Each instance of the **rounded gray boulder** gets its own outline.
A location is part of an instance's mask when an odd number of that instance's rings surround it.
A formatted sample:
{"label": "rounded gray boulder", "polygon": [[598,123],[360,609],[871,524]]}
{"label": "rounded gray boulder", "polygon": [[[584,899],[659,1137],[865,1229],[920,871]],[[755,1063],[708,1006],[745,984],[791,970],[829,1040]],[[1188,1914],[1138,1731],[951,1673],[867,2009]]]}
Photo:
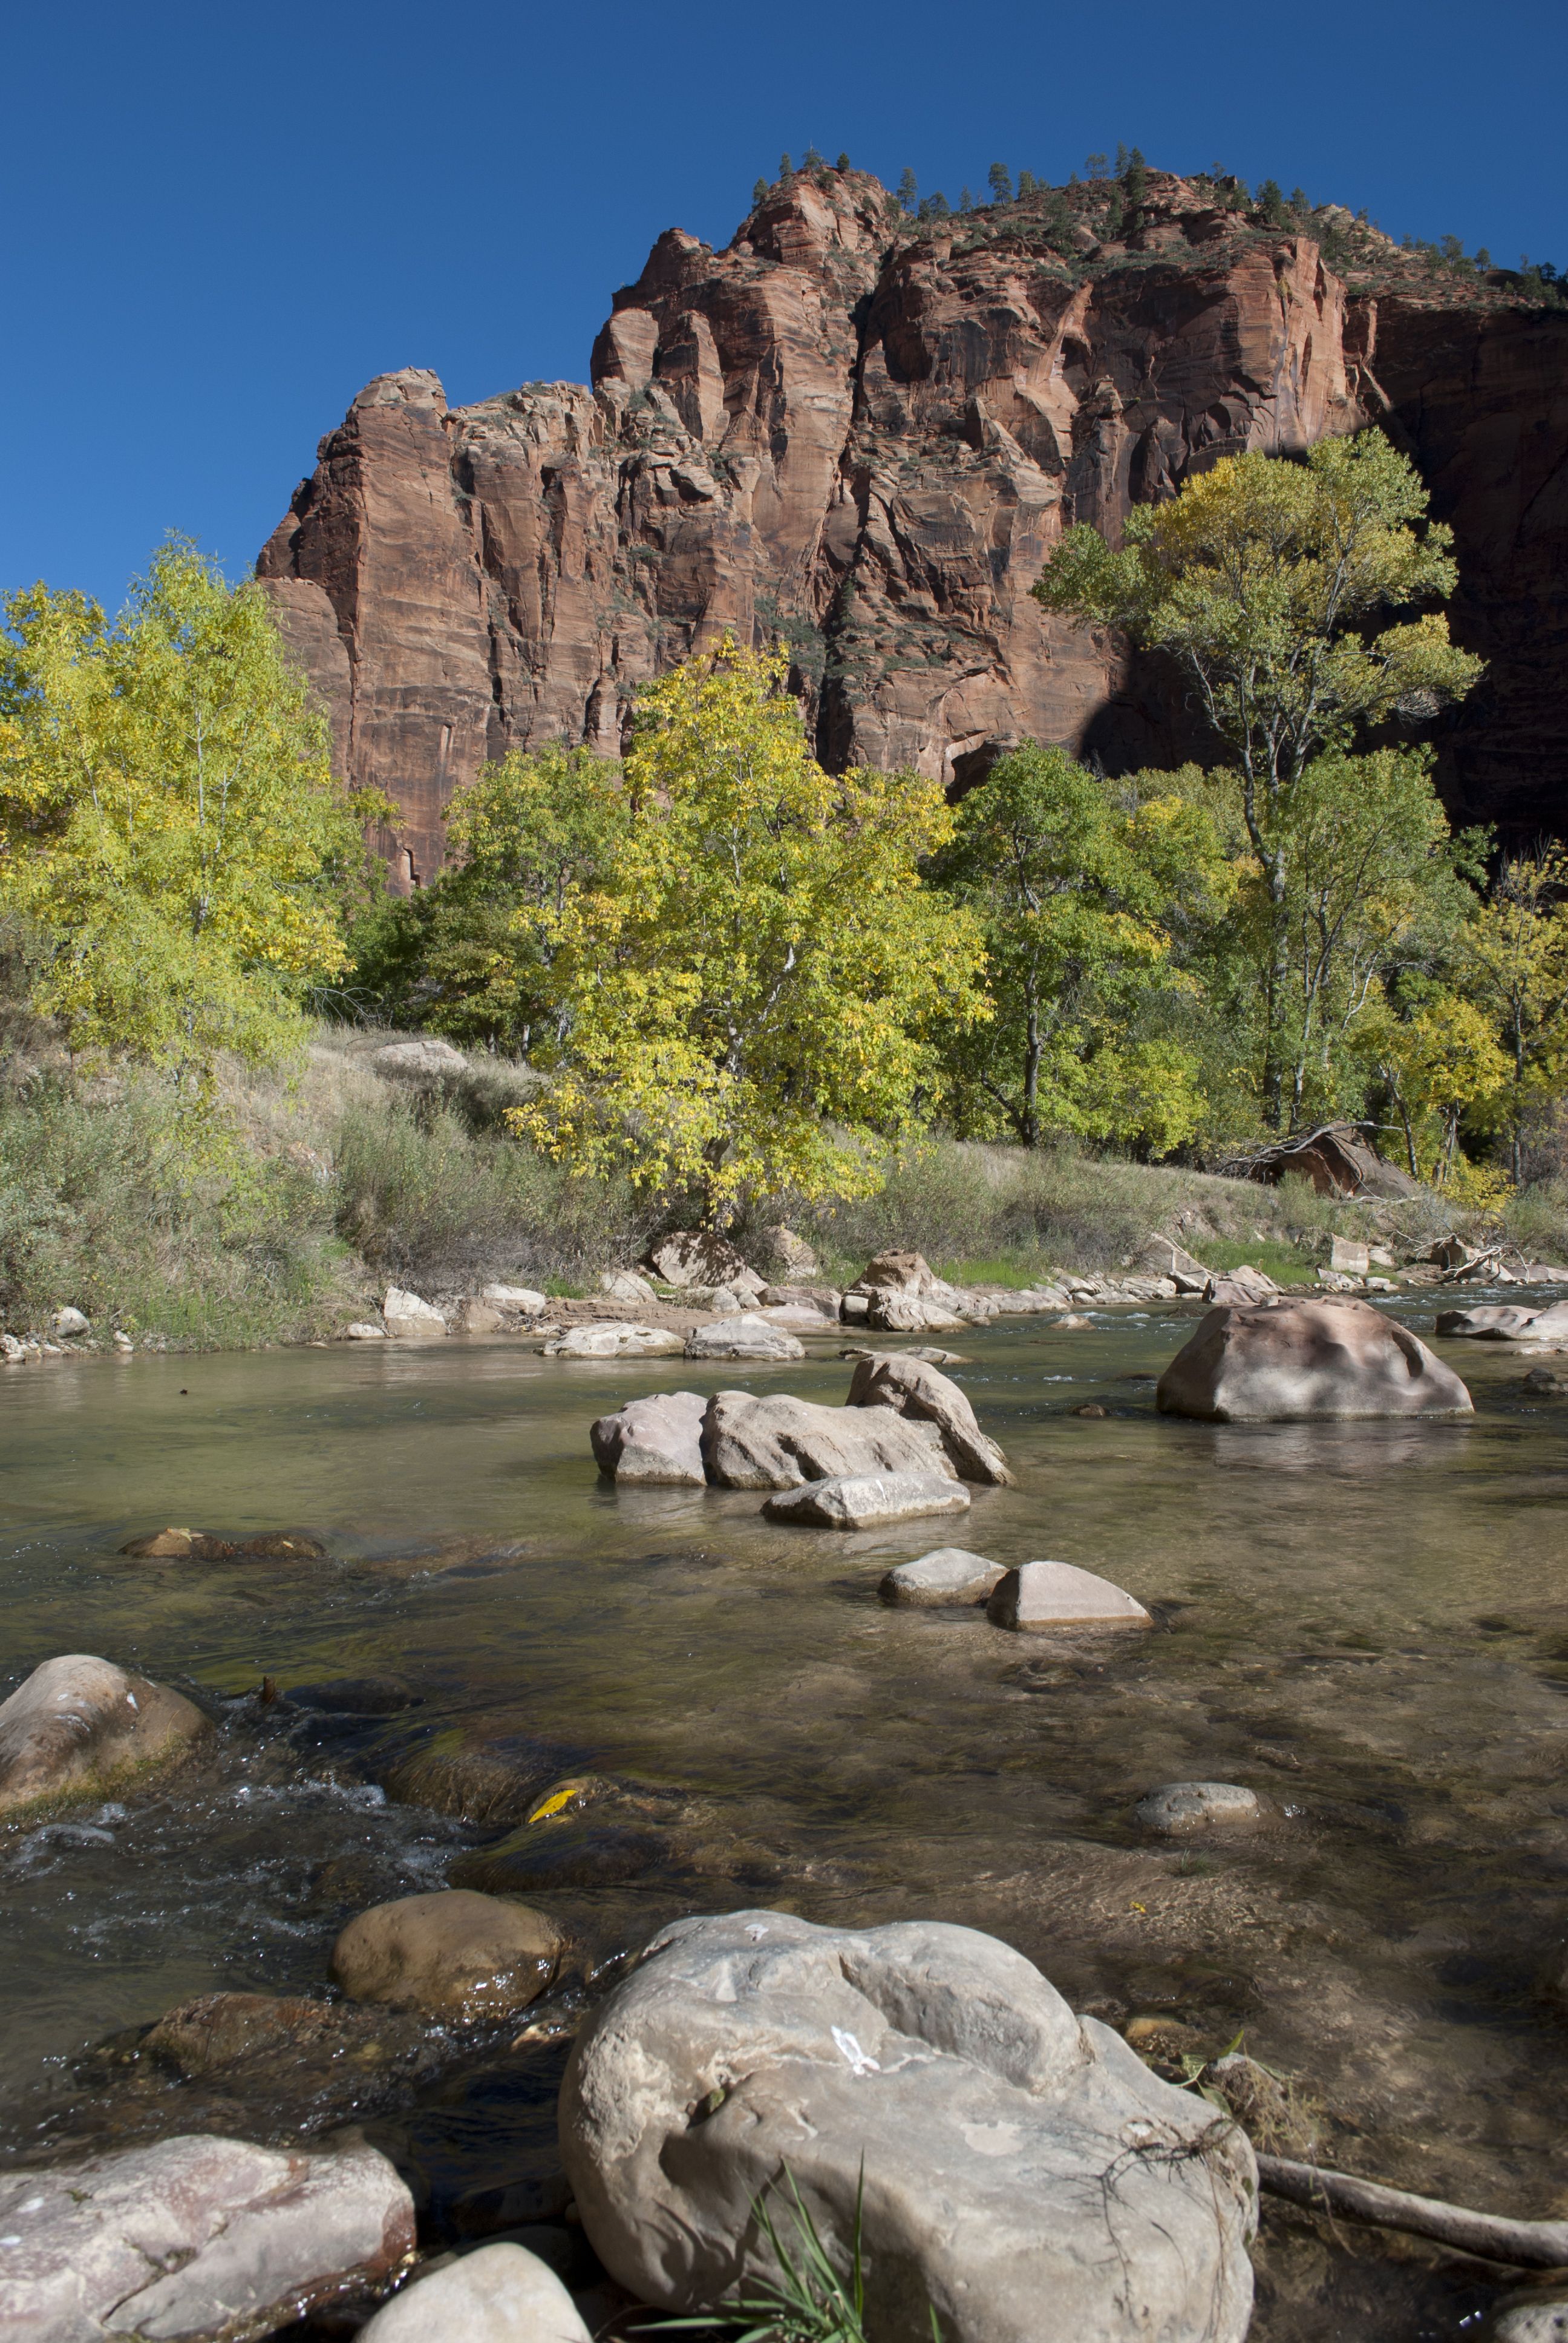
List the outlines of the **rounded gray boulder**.
{"label": "rounded gray boulder", "polygon": [[1023,1956],[981,1933],[941,1923],[900,1923],[859,1933],[764,1910],[680,1921],[665,1930],[577,2037],[559,2102],[562,2156],[589,2239],[613,2276],[645,2302],[689,2312],[778,2274],[753,2207],[766,2197],[787,2241],[793,2236],[786,2173],[838,2268],[848,2268],[862,2173],[867,2328],[886,2343],[930,2343],[933,2311],[945,2343],[1039,2343],[1046,2329],[1082,2343],[1240,2343],[1249,2325],[1257,2176],[1245,2135],[1206,2103],[1160,2082],[1108,2027],[1079,2018]]}
{"label": "rounded gray boulder", "polygon": [[1261,1306],[1211,1308],[1160,1379],[1155,1398],[1161,1412],[1211,1421],[1301,1421],[1367,1418],[1450,1417],[1473,1413],[1472,1398],[1460,1378],[1410,1331],[1367,1302],[1354,1299],[1315,1299]]}

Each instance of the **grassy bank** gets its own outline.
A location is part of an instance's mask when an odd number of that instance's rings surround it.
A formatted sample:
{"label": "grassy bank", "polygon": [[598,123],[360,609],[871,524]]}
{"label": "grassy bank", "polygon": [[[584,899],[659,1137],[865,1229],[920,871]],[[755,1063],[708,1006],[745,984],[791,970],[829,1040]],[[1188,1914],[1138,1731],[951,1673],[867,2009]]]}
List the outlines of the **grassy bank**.
{"label": "grassy bank", "polygon": [[[9,1031],[0,1069],[0,1322],[13,1333],[43,1332],[60,1306],[84,1309],[105,1341],[117,1326],[136,1339],[196,1348],[321,1340],[373,1310],[389,1281],[445,1302],[495,1280],[591,1290],[599,1270],[635,1260],[656,1232],[686,1218],[679,1205],[638,1200],[625,1183],[570,1175],[508,1135],[500,1117],[528,1086],[523,1069],[489,1060],[434,1089],[388,1081],[370,1063],[390,1035],[321,1027],[287,1074],[232,1081],[224,1098],[233,1133],[226,1159],[195,1161],[168,1086],[134,1071],[92,1077],[70,1067],[41,1028]],[[1436,1197],[1402,1204],[1332,1203],[1297,1182],[1277,1189],[1064,1151],[1036,1151],[940,1141],[893,1166],[874,1197],[816,1209],[787,1197],[757,1204],[739,1235],[764,1266],[763,1227],[783,1217],[816,1245],[826,1277],[847,1283],[872,1253],[890,1244],[916,1249],[953,1279],[1026,1284],[1052,1268],[1114,1272],[1158,1229],[1219,1269],[1250,1259],[1282,1278],[1312,1273],[1337,1232],[1412,1251],[1457,1222]],[[1561,1259],[1568,1250],[1568,1189],[1553,1182],[1513,1198],[1503,1219],[1529,1254]]]}

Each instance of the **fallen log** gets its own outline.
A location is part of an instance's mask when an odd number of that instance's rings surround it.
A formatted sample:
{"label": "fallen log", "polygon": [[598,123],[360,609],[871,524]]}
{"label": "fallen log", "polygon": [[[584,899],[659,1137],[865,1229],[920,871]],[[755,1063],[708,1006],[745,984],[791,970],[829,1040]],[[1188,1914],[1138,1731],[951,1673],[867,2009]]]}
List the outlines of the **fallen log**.
{"label": "fallen log", "polygon": [[1258,2154],[1257,2166],[1261,2188],[1310,2209],[1422,2236],[1475,2258],[1521,2268],[1554,2268],[1568,2267],[1568,2220],[1519,2220],[1483,2213],[1304,2163]]}

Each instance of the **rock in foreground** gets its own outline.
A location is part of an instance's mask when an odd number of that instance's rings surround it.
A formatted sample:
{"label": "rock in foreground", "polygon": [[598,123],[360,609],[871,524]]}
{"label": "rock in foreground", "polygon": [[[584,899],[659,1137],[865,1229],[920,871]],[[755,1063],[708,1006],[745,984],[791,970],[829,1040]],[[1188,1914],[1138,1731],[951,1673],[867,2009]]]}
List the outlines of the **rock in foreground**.
{"label": "rock in foreground", "polygon": [[988,1602],[988,1617],[994,1625],[1027,1633],[1085,1627],[1144,1628],[1153,1624],[1150,1614],[1137,1600],[1110,1581],[1074,1565],[1054,1560],[1037,1560],[1010,1571],[1000,1578]]}
{"label": "rock in foreground", "polygon": [[986,1600],[1006,1573],[1005,1567],[959,1547],[944,1547],[895,1566],[884,1575],[879,1590],[883,1599],[901,1604],[929,1606],[978,1603]]}
{"label": "rock in foreground", "polygon": [[0,1815],[54,1801],[105,1797],[176,1759],[211,1728],[203,1713],[179,1694],[95,1656],[72,1654],[44,1662],[0,1707]]}
{"label": "rock in foreground", "polygon": [[814,1481],[770,1498],[762,1510],[772,1521],[848,1531],[876,1527],[931,1514],[960,1513],[970,1508],[970,1497],[964,1484],[932,1474],[895,1473],[848,1476]]}
{"label": "rock in foreground", "polygon": [[804,1347],[798,1338],[756,1312],[740,1312],[695,1328],[684,1343],[685,1355],[690,1359],[779,1361],[802,1359],[805,1355]]}
{"label": "rock in foreground", "polygon": [[98,2337],[166,2338],[168,2343],[256,2335],[301,2316],[352,2282],[375,2283],[388,2277],[414,2247],[414,2210],[409,2192],[386,2157],[368,2147],[333,2156],[280,2152],[229,2138],[185,2137],[70,2166],[0,2176],[0,2227],[7,2240],[0,2274],[0,2332],[27,2343],[91,2343]]}
{"label": "rock in foreground", "polygon": [[1472,1400],[1462,1381],[1410,1331],[1361,1300],[1314,1299],[1261,1307],[1217,1307],[1211,1310],[1160,1379],[1156,1396],[1161,1412],[1213,1421],[1282,1421],[1454,1416],[1472,1413]]}
{"label": "rock in foreground", "polygon": [[[1249,2324],[1255,2170],[1246,2138],[1207,2105],[1159,2081],[1108,2027],[1075,2016],[1022,1956],[979,1932],[938,1923],[905,1923],[861,1932],[819,1927],[773,1910],[677,1922],[595,2014],[575,2045],[559,2106],[563,2157],[589,2239],[613,2275],[647,2302],[693,2311],[741,2281],[777,2278],[749,2207],[788,2168],[839,2268],[847,2268],[863,2161],[867,2328],[888,2343],[930,2343],[933,2310],[945,2343],[1039,2343],[1045,2331],[1091,2343],[1240,2343]],[[786,2205],[772,2197],[785,2236],[791,2234]]]}
{"label": "rock in foreground", "polygon": [[602,1473],[618,1483],[705,1486],[706,1478],[701,1439],[709,1402],[700,1393],[676,1392],[635,1398],[616,1413],[596,1420],[589,1429],[593,1453]]}
{"label": "rock in foreground", "polygon": [[359,2332],[359,2343],[591,2343],[588,2330],[560,2279],[538,2257],[511,2242],[494,2242],[413,2283],[383,2307]]}
{"label": "rock in foreground", "polygon": [[333,1949],[331,1976],[352,1999],[467,2021],[506,2014],[533,2001],[552,1978],[562,1945],[559,1934],[547,1916],[524,1905],[459,1888],[400,1898],[361,1913],[341,1932]]}

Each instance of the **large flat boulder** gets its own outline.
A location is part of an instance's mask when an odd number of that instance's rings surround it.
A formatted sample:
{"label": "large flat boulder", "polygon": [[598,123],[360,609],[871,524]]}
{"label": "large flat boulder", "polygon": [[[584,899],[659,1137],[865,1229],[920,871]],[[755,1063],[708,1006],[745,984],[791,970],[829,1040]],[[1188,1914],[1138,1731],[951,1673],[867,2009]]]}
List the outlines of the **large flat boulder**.
{"label": "large flat boulder", "polygon": [[563,1940],[552,1921],[526,1905],[458,1887],[401,1898],[361,1913],[338,1935],[330,1961],[333,1979],[351,1999],[467,2021],[506,2014],[535,2000],[554,1976]]}
{"label": "large flat boulder", "polygon": [[747,1911],[668,1926],[578,2036],[561,2093],[562,2156],[589,2239],[614,2277],[644,2301],[688,2313],[779,2274],[751,2206],[766,2195],[787,2242],[794,2232],[779,2175],[788,2171],[837,2267],[847,2271],[862,2172],[866,2327],[884,2343],[930,2343],[932,2312],[945,2343],[1040,2343],[1046,2333],[1101,2343],[1241,2343],[1250,2320],[1256,2171],[1246,2137],[1204,2101],[1159,2081],[1110,2028],[1075,2016],[1038,1969],[1004,1944],[968,1928],[919,1921],[859,1931],[822,1927],[777,1911]]}
{"label": "large flat boulder", "polygon": [[971,1498],[963,1483],[933,1473],[886,1473],[815,1480],[772,1496],[762,1508],[770,1520],[807,1526],[848,1530],[878,1527],[928,1515],[960,1513],[969,1509]]}
{"label": "large flat boulder", "polygon": [[1568,1303],[1557,1303],[1543,1308],[1523,1305],[1493,1305],[1438,1312],[1435,1330],[1440,1337],[1547,1344],[1568,1343]]}
{"label": "large flat boulder", "polygon": [[53,1802],[101,1799],[169,1765],[212,1729],[205,1715],[182,1694],[95,1656],[69,1654],[43,1662],[0,1706],[0,1815],[8,1816]]}
{"label": "large flat boulder", "polygon": [[20,2343],[93,2343],[98,2338],[137,2338],[137,2343],[217,2343],[217,2338],[247,2338],[297,2320],[356,2282],[373,2285],[387,2278],[415,2245],[415,2217],[410,2193],[387,2157],[369,2147],[317,2156],[206,2136],[186,2137],[57,2167],[0,2175],[0,2228],[7,2240],[0,2266],[0,2332]]}
{"label": "large flat boulder", "polygon": [[778,1361],[795,1360],[805,1357],[804,1346],[795,1335],[755,1312],[740,1312],[695,1328],[687,1339],[684,1347],[688,1359]]}
{"label": "large flat boulder", "polygon": [[586,1359],[677,1355],[684,1349],[683,1336],[668,1329],[620,1320],[600,1320],[572,1327],[543,1346],[544,1356]]}
{"label": "large flat boulder", "polygon": [[359,2343],[590,2343],[589,2333],[564,2285],[545,2262],[516,2243],[498,2241],[467,2254],[412,2283],[386,2304],[359,2332]]}
{"label": "large flat boulder", "polygon": [[741,1391],[721,1391],[709,1402],[702,1431],[702,1451],[709,1477],[720,1486],[758,1489],[787,1489],[828,1479],[880,1473],[954,1476],[935,1428],[908,1422],[887,1408],[851,1409],[826,1406],[785,1393],[759,1396]]}
{"label": "large flat boulder", "polygon": [[1270,1305],[1211,1308],[1159,1380],[1156,1403],[1162,1412],[1212,1421],[1286,1421],[1456,1416],[1473,1412],[1470,1395],[1461,1380],[1409,1330],[1361,1300],[1317,1298]]}
{"label": "large flat boulder", "polygon": [[876,1353],[857,1362],[847,1403],[850,1408],[891,1409],[910,1419],[933,1424],[938,1430],[944,1449],[960,1477],[981,1484],[1011,1485],[1013,1478],[999,1445],[980,1431],[970,1403],[960,1386],[931,1363],[908,1354]]}
{"label": "large flat boulder", "polygon": [[618,1483],[704,1486],[707,1478],[702,1450],[702,1432],[709,1402],[701,1393],[682,1391],[648,1395],[631,1400],[618,1411],[596,1420],[590,1427],[590,1442],[600,1472]]}

